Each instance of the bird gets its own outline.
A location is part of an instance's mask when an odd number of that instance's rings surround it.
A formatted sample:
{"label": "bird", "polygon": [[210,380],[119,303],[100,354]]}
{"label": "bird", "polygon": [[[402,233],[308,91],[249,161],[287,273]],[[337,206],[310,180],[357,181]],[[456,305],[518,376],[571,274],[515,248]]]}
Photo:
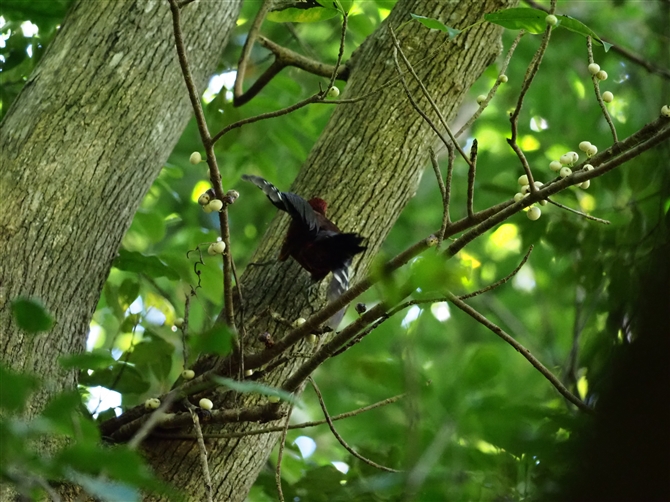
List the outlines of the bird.
{"label": "bird", "polygon": [[[349,269],[354,256],[368,249],[362,245],[364,238],[358,234],[342,232],[326,215],[327,205],[326,201],[317,197],[306,200],[297,194],[281,191],[262,177],[244,174],[241,179],[252,183],[262,190],[274,206],[290,215],[291,221],[279,254],[279,261],[284,261],[291,257],[310,274],[313,281],[319,282],[332,272],[332,278],[327,291],[327,298],[331,303],[349,289]],[[343,318],[344,308],[329,320],[328,324],[334,329]]]}

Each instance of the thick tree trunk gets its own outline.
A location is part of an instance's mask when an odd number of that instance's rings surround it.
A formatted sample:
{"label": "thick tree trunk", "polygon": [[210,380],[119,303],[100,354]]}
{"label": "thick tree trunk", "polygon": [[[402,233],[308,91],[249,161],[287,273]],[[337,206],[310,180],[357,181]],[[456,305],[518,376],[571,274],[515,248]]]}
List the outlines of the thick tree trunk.
{"label": "thick tree trunk", "polygon": [[[192,112],[176,57],[169,6],[166,0],[104,1],[79,0],[74,4],[59,33],[1,125],[0,226],[0,359],[15,369],[36,374],[44,380],[47,388],[32,400],[28,415],[38,412],[50,395],[76,384],[74,372],[61,371],[56,360],[63,354],[80,352],[103,285],[122,238],[138,206],[172,150]],[[201,89],[214,69],[240,8],[239,0],[220,2],[214,9],[209,1],[187,6],[183,16],[186,41],[197,85]],[[57,321],[50,333],[27,337],[11,319],[11,301],[18,296],[39,297]]]}
{"label": "thick tree trunk", "polygon": [[[358,231],[367,238],[368,251],[355,262],[354,278],[362,276],[403,208],[415,192],[423,169],[428,160],[428,146],[436,144],[436,136],[410,105],[400,85],[396,83],[359,103],[338,106],[322,136],[312,150],[291,190],[308,198],[317,195],[329,201],[329,215],[343,231]],[[400,44],[446,117],[453,118],[466,92],[501,50],[500,29],[487,23],[477,25],[450,42],[443,33],[412,23],[397,32]],[[342,98],[358,97],[377,89],[396,77],[389,26],[397,28],[413,13],[438,18],[448,25],[463,28],[481,20],[483,14],[517,4],[515,0],[446,2],[435,0],[401,0],[381,27],[356,51],[354,67]],[[266,330],[280,340],[285,330],[261,314],[268,306],[289,320],[307,316],[323,303],[308,304],[303,293],[309,282],[308,275],[290,260],[273,266],[249,268],[242,278],[245,305],[247,338],[244,345],[251,350],[262,350],[255,337]],[[219,439],[208,442],[208,461],[215,492],[214,500],[243,501],[267,459],[279,433],[226,440]],[[144,446],[152,464],[161,476],[187,492],[194,501],[206,499],[197,445],[192,441],[150,440]],[[266,261],[276,257],[289,220],[284,214],[278,214],[251,261]],[[264,378],[265,383],[280,386],[302,361],[295,357]],[[225,427],[207,426],[208,432],[238,432],[259,426],[255,424],[233,424]],[[262,400],[254,397],[242,399],[239,395],[234,406],[257,404]],[[217,407],[231,406],[228,396],[222,395],[214,399]],[[248,202],[241,198],[230,210],[231,218]],[[294,348],[304,352],[314,350],[306,342]],[[421,96],[417,86],[410,84],[415,96]],[[426,99],[418,99],[427,111]]]}

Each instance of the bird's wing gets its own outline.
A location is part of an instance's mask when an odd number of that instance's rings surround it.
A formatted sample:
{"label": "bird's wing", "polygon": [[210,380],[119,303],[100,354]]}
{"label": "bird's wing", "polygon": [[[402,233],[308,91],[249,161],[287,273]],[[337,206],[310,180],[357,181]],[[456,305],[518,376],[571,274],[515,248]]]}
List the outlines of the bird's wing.
{"label": "bird's wing", "polygon": [[264,192],[273,205],[279,209],[288,213],[294,221],[304,226],[305,230],[311,234],[317,233],[319,226],[316,214],[307,201],[298,195],[288,192],[282,192],[269,182],[262,177],[244,174],[241,178],[254,184]]}

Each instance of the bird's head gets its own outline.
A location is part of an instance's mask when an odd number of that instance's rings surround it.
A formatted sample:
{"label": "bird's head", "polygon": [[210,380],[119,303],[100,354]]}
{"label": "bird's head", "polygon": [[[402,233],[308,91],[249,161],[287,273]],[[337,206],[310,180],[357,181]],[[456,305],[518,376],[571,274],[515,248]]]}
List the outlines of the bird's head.
{"label": "bird's head", "polygon": [[327,205],[326,201],[318,197],[314,197],[307,202],[312,208],[316,212],[326,216]]}

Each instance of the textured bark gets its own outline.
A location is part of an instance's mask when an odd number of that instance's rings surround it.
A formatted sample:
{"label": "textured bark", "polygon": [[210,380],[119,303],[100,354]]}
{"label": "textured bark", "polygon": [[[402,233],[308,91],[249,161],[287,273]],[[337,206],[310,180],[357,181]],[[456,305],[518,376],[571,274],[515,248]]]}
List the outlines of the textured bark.
{"label": "textured bark", "polygon": [[[180,136],[192,112],[177,62],[168,3],[164,0],[106,1],[79,0],[73,5],[59,33],[3,121],[0,131],[1,165],[0,188],[0,358],[14,369],[34,373],[43,379],[47,388],[32,400],[27,415],[34,415],[54,392],[75,386],[75,373],[60,370],[56,359],[63,354],[82,352],[90,321],[114,256],[138,206]],[[186,43],[197,83],[201,89],[216,65],[230,30],[234,25],[241,2],[227,0],[214,9],[205,1],[188,6],[183,14]],[[28,337],[11,321],[11,300],[20,295],[40,298],[57,321],[51,332]]]}
{"label": "textured bark", "polygon": [[[428,146],[436,144],[436,136],[414,111],[398,83],[360,103],[338,106],[325,130],[304,164],[292,190],[306,198],[319,195],[330,203],[329,217],[345,232],[356,231],[367,237],[368,251],[355,260],[353,278],[363,275],[401,211],[415,192],[423,169],[428,160]],[[499,53],[501,30],[487,23],[477,25],[433,52],[446,38],[444,34],[412,23],[397,33],[401,45],[446,117],[453,118],[467,90]],[[448,25],[463,28],[481,20],[484,13],[515,5],[516,0],[447,2],[434,0],[401,0],[381,27],[356,51],[354,66],[343,98],[360,96],[380,87],[396,76],[392,58],[392,44],[388,26],[397,27],[413,13],[438,18]],[[266,330],[279,340],[286,329],[261,314],[268,306],[288,319],[308,316],[323,304],[322,300],[309,303],[303,293],[309,282],[308,274],[291,260],[271,266],[249,268],[242,277],[248,337],[245,341],[246,350],[261,351],[256,336]],[[278,432],[260,436],[210,441],[207,446],[215,500],[243,501],[278,439]],[[155,440],[146,443],[145,450],[152,464],[161,476],[187,492],[194,501],[206,499],[196,442]],[[276,258],[289,218],[279,213],[263,238],[251,261],[262,262]],[[302,361],[295,357],[264,378],[265,383],[280,386]],[[259,398],[236,398],[222,394],[213,397],[217,407],[258,404]],[[259,427],[255,424],[232,424],[225,427],[207,426],[208,432],[236,432]],[[241,199],[230,210],[232,219],[247,201]],[[308,352],[314,349],[305,342],[290,351]],[[212,360],[200,361],[197,370],[202,371]],[[411,84],[415,96],[419,96],[418,86]],[[427,111],[426,99],[418,99]]]}

